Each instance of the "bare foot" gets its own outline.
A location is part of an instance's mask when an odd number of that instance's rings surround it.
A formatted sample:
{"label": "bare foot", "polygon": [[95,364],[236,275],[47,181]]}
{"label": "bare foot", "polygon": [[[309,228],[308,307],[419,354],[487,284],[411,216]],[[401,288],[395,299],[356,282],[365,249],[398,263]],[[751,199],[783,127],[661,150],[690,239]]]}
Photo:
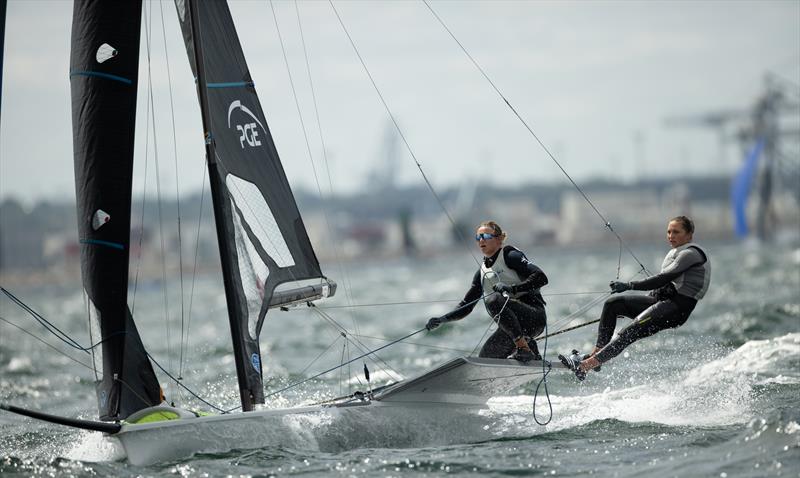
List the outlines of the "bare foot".
{"label": "bare foot", "polygon": [[601,362],[593,356],[592,356],[580,362],[579,368],[585,372],[593,369],[600,366]]}

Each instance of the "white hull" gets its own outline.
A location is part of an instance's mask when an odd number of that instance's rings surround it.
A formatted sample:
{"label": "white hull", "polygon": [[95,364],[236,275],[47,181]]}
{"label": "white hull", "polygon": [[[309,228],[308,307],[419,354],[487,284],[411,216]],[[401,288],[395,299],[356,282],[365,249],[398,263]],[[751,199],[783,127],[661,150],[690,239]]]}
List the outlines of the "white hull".
{"label": "white hull", "polygon": [[373,401],[357,405],[342,407],[302,407],[287,409],[276,409],[176,420],[123,427],[122,431],[114,435],[121,442],[130,464],[141,465],[172,461],[199,453],[225,452],[232,450],[280,446],[295,449],[312,449],[334,451],[355,447],[389,447],[420,446],[451,443],[454,437],[464,436],[465,429],[475,428],[474,432],[480,432],[482,426],[477,414],[480,408],[437,405],[422,408],[417,405],[384,403]]}
{"label": "white hull", "polygon": [[514,361],[470,358],[455,359],[420,376],[385,388],[372,399],[333,405],[261,410],[244,413],[185,418],[124,426],[117,435],[131,464],[142,465],[174,460],[197,453],[279,446],[299,449],[312,448],[333,451],[355,447],[414,447],[464,442],[493,438],[480,413],[490,397],[504,395],[541,375],[541,362],[523,366]]}

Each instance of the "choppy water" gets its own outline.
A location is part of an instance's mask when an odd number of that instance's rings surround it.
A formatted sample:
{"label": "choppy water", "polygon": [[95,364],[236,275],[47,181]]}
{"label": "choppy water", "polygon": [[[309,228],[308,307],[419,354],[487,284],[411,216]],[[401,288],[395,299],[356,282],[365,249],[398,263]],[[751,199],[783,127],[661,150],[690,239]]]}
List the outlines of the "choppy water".
{"label": "choppy water", "polygon": [[[439,424],[435,417],[367,416],[356,413],[285,419],[279,430],[266,427],[259,436],[260,449],[206,454],[146,467],[129,465],[119,444],[96,433],[73,431],[0,412],[0,474],[4,476],[72,475],[76,476],[269,475],[302,474],[314,476],[527,476],[800,476],[800,249],[796,245],[749,248],[739,245],[709,244],[714,270],[712,288],[684,327],[643,340],[581,384],[565,373],[552,373],[548,382],[554,417],[546,427],[535,424],[532,414],[532,384],[515,396],[494,398],[488,411]],[[475,263],[458,254],[451,257],[325,267],[328,274],[349,287],[325,306],[452,299],[452,304],[440,303],[326,309],[327,313],[374,349],[386,342],[371,337],[397,338],[423,326],[429,317],[446,311],[466,290]],[[0,323],[0,400],[61,415],[94,418],[93,372],[5,323]],[[186,383],[214,403],[231,408],[238,404],[220,280],[205,276],[195,286],[189,343],[182,368]],[[271,314],[261,341],[266,376],[275,377],[267,386],[269,391],[359,354],[354,347],[344,351],[341,340],[307,370],[303,370],[339,336],[323,319],[306,309]],[[530,248],[526,251],[549,275],[552,283],[546,289],[551,327],[597,295],[558,294],[603,291],[616,273],[617,249],[567,250]],[[399,373],[409,377],[454,356],[472,351],[488,328],[489,318],[477,309],[469,318],[381,351],[381,357]],[[180,342],[178,281],[168,283],[171,330],[164,325],[164,299],[161,283],[138,284],[134,312],[147,347],[163,366],[179,369],[179,348],[166,346]],[[26,302],[75,337],[87,337],[80,288],[75,286],[11,289]],[[283,394],[268,406],[295,405],[353,391],[361,364]],[[574,347],[587,350],[596,334],[593,326],[550,339],[547,351],[549,359]],[[0,316],[56,343],[5,299],[1,299]],[[667,248],[660,245],[634,250],[649,268],[656,270]],[[179,404],[195,404],[164,382],[169,398]],[[372,363],[373,386],[392,375]],[[547,418],[546,398],[539,396],[537,416]],[[627,260],[621,276],[630,277],[637,269]],[[598,305],[573,323],[598,316]],[[71,357],[89,364],[89,356],[67,351]]]}

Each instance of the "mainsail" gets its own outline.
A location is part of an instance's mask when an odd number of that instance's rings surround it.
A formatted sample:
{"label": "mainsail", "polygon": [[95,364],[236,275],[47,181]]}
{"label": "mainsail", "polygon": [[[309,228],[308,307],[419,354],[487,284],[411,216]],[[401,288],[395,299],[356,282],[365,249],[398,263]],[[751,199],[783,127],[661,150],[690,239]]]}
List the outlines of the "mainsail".
{"label": "mainsail", "polygon": [[79,236],[81,244],[81,263],[83,282],[92,321],[98,323],[102,345],[102,376],[97,384],[100,418],[104,420],[124,419],[134,412],[161,402],[160,387],[139,336],[127,303],[132,176],[142,2],[76,1],[74,5],[70,65],[74,161]]}
{"label": "mainsail", "polygon": [[[206,141],[207,158],[231,331],[243,410],[251,410],[256,403],[263,403],[262,366],[258,339],[267,310],[286,294],[274,294],[276,286],[283,283],[324,277],[321,270],[287,180],[252,81],[227,4],[221,1],[175,1],[189,60],[196,79]],[[293,299],[331,294],[333,287],[323,292],[321,287],[312,287],[307,295],[304,291],[309,287],[296,287]]]}

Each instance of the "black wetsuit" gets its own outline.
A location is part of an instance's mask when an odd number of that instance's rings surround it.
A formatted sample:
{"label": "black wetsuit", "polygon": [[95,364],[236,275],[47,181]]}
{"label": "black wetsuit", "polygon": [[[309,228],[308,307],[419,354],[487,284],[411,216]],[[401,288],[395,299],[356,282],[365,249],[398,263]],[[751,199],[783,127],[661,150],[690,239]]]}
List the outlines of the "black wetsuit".
{"label": "black wetsuit", "polygon": [[[538,289],[548,283],[548,279],[542,270],[527,259],[522,252],[511,246],[506,246],[491,257],[484,258],[484,264],[489,268],[495,263],[500,253],[504,254],[503,259],[508,267],[516,272],[522,281],[512,285],[515,298],[507,298],[498,293],[490,293],[483,299],[488,312],[498,324],[498,329],[486,340],[478,357],[497,358],[506,358],[516,349],[514,339],[525,336],[532,338],[540,334],[544,329],[546,321],[545,303]],[[480,268],[475,274],[470,288],[457,308],[441,317],[446,320],[458,320],[468,315],[474,308],[479,299],[483,294],[483,280]],[[534,354],[539,355],[535,340],[530,339],[528,343]]]}
{"label": "black wetsuit", "polygon": [[[640,339],[653,335],[662,330],[679,327],[685,323],[699,300],[679,292],[694,293],[699,286],[702,290],[698,298],[702,297],[708,285],[708,279],[703,286],[703,274],[710,274],[710,268],[700,272],[699,284],[689,284],[682,280],[680,292],[674,288],[673,281],[686,274],[689,269],[702,267],[708,260],[704,252],[695,246],[694,251],[687,252],[660,273],[644,280],[631,282],[632,290],[650,290],[651,294],[644,296],[629,295],[612,297],[605,302],[600,321],[596,346],[601,349],[595,356],[599,362],[603,363],[619,355],[627,346]],[[618,315],[635,319],[633,323],[619,332],[618,337],[612,341]]]}

